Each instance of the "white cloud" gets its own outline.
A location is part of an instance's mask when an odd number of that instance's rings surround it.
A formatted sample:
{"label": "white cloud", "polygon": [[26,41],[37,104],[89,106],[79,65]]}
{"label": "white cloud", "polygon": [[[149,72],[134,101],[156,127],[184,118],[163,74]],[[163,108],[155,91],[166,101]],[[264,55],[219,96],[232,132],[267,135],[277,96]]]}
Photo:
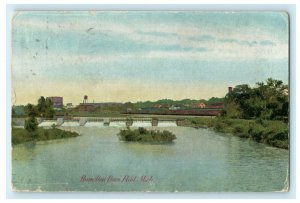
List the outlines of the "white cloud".
{"label": "white cloud", "polygon": [[[65,47],[61,47],[61,50],[44,50],[35,55],[38,48],[29,46],[27,50],[14,46],[12,62],[13,89],[17,94],[17,103],[36,102],[31,100],[37,98],[41,95],[64,95],[67,101],[78,103],[87,90],[92,98],[96,100],[108,101],[145,100],[152,100],[165,97],[179,99],[184,97],[207,98],[211,96],[222,96],[224,92],[224,86],[200,84],[184,86],[186,84],[168,84],[164,81],[160,83],[156,81],[151,84],[140,81],[123,81],[117,80],[112,83],[99,79],[89,80],[92,71],[84,71],[87,82],[79,85],[75,78],[67,81],[55,80],[49,81],[49,71],[59,71],[51,76],[54,77],[64,75],[60,78],[69,79],[68,70],[73,67],[79,65],[79,69],[89,67],[92,63],[96,67],[103,67],[107,68],[129,66],[137,61],[148,65],[158,59],[168,62],[174,62],[174,60],[203,61],[212,64],[217,61],[237,61],[266,59],[272,63],[277,60],[288,59],[288,46],[287,39],[281,39],[277,33],[269,33],[263,29],[239,28],[225,29],[211,25],[203,27],[176,22],[171,24],[161,22],[153,23],[133,23],[123,24],[117,21],[113,22],[100,21],[92,17],[87,21],[78,17],[72,20],[62,19],[62,21],[48,21],[37,19],[26,20],[17,16],[13,22],[13,30],[24,31],[24,35],[17,35],[26,39],[36,32],[47,35],[47,31],[55,34],[66,33],[74,43],[80,43],[82,39],[91,35],[98,37],[97,34],[104,34],[145,45],[151,45],[152,49],[123,51],[112,53],[92,53],[86,56],[79,48],[77,53],[71,52]],[[208,36],[206,40],[192,40],[202,36]],[[233,42],[221,42],[220,39],[233,39]],[[247,42],[257,41],[256,45],[250,46]],[[70,37],[74,33],[82,38]],[[71,77],[77,77],[75,69]],[[210,89],[210,91],[200,92],[204,89]],[[16,42],[15,46],[22,46]],[[78,71],[78,78],[82,72]],[[78,91],[73,91],[75,86]],[[91,16],[96,15],[92,11]],[[25,94],[24,88],[28,90]],[[102,98],[97,97],[102,94]]]}
{"label": "white cloud", "polygon": [[[187,51],[184,53],[180,51],[176,53],[167,53],[160,51],[156,51],[158,54],[153,54],[155,50],[141,56],[149,57],[153,56],[155,57],[159,55],[169,57],[177,57],[179,56],[187,58],[198,58],[202,56],[207,58],[221,58],[225,60],[228,58],[232,59],[251,58],[257,57],[264,58],[288,58],[288,48],[286,39],[281,39],[274,33],[271,34],[259,29],[255,30],[250,33],[245,30],[237,28],[225,32],[221,29],[213,26],[199,27],[177,23],[172,24],[160,23],[150,23],[145,24],[141,23],[137,24],[125,24],[114,22],[113,23],[96,20],[92,18],[88,21],[83,21],[79,19],[73,22],[47,22],[35,19],[36,20],[30,20],[20,19],[16,18],[14,22],[14,29],[34,29],[45,30],[46,28],[52,32],[74,32],[82,34],[85,34],[89,28],[94,28],[89,32],[96,34],[100,32],[115,36],[123,36],[125,41],[127,39],[137,43],[162,46],[166,46],[177,45],[183,48],[191,48],[195,49],[204,48],[210,51],[206,53],[190,53]],[[195,38],[204,35],[215,37],[215,40],[210,40],[207,42],[191,40],[194,36]],[[143,34],[142,32],[174,33],[175,35],[162,36]],[[220,39],[227,39],[225,38],[235,39],[240,42],[245,42],[244,45],[241,43],[220,43]],[[277,45],[273,47],[264,47],[260,42],[262,41],[269,41]],[[251,42],[253,41],[259,42],[254,46],[249,48],[246,42]],[[95,62],[95,58],[86,56],[82,57],[78,56],[75,60],[88,58]]]}

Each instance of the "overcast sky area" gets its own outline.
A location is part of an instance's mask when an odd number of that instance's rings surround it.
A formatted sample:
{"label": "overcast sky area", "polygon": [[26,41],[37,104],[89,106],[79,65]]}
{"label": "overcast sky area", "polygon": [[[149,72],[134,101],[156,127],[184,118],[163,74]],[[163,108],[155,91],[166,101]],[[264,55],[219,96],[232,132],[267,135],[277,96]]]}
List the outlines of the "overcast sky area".
{"label": "overcast sky area", "polygon": [[242,84],[248,84],[252,86],[257,82],[264,81],[270,77],[288,82],[288,17],[286,13],[274,12],[262,12],[258,13],[244,12],[239,13],[225,12],[89,12],[80,12],[21,12],[15,13],[12,24],[12,105],[35,103],[40,96],[63,96],[65,104],[70,102],[76,105],[82,101],[84,95],[89,95],[89,101],[102,102],[118,102],[155,100],[167,98],[176,100],[188,98],[193,99],[207,99],[213,97],[224,97],[227,92],[227,87]]}

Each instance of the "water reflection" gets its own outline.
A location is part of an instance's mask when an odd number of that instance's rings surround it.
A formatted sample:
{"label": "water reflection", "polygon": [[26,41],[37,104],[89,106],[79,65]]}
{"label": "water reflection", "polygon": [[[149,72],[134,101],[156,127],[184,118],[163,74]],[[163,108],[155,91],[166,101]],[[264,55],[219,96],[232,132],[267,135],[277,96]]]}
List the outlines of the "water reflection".
{"label": "water reflection", "polygon": [[12,159],[15,160],[24,160],[22,161],[29,160],[33,160],[37,153],[37,150],[35,149],[36,145],[34,142],[28,142],[28,143],[14,147],[13,146],[12,155]]}
{"label": "water reflection", "polygon": [[[288,151],[271,147],[233,136],[215,132],[208,129],[197,129],[181,127],[167,127],[163,128],[149,127],[149,129],[169,130],[175,134],[177,138],[173,144],[162,145],[121,142],[117,136],[120,128],[103,127],[93,126],[87,128],[68,126],[61,129],[75,131],[83,135],[75,138],[38,142],[34,144],[18,145],[13,147],[12,154],[12,181],[15,188],[21,190],[74,191],[193,191],[278,191],[286,187],[286,180],[288,168]],[[109,184],[83,184],[79,180],[82,175],[92,176],[103,175],[112,175],[118,177],[126,175],[152,175],[156,181],[150,184],[142,184],[138,182],[130,184],[119,183]]]}
{"label": "water reflection", "polygon": [[166,156],[174,154],[176,149],[174,146],[176,142],[160,144],[158,143],[145,143],[125,142],[123,141],[119,143],[119,147],[123,149],[124,151],[132,153],[136,155],[142,155],[146,154],[152,156]]}

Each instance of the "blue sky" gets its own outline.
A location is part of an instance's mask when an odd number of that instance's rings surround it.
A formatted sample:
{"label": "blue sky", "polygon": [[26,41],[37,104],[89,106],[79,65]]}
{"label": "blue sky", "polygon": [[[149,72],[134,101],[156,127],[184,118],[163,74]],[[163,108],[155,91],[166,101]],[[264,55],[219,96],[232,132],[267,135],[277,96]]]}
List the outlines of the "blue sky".
{"label": "blue sky", "polygon": [[149,11],[91,12],[85,11],[47,12],[16,12],[12,21],[12,56],[13,104],[35,103],[39,96],[64,96],[64,103],[71,102],[76,104],[82,101],[83,95],[89,95],[90,99],[100,102],[111,101],[127,101],[156,100],[164,98],[177,99],[191,98],[196,99],[215,97],[223,97],[226,93],[227,87],[246,83],[253,85],[270,77],[288,82],[288,17],[286,13],[276,12],[178,12]]}

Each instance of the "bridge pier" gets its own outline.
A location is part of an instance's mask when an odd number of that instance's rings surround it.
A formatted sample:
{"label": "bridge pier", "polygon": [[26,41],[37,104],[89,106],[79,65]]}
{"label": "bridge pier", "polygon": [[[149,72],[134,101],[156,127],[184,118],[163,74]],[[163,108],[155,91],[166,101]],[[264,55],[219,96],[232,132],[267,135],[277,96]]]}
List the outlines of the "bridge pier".
{"label": "bridge pier", "polygon": [[127,127],[128,127],[132,126],[133,122],[133,119],[131,118],[126,118],[126,121],[125,122]]}
{"label": "bridge pier", "polygon": [[152,118],[152,121],[151,119],[152,126],[158,126],[158,122],[159,122],[157,118]]}
{"label": "bridge pier", "polygon": [[84,126],[87,122],[87,119],[83,118],[80,118],[79,123],[80,126]]}
{"label": "bridge pier", "polygon": [[105,126],[109,126],[110,122],[110,119],[105,118],[104,120],[103,118],[103,125]]}
{"label": "bridge pier", "polygon": [[37,118],[37,123],[40,124],[42,123],[44,119],[41,117],[37,117],[36,120]]}
{"label": "bridge pier", "polygon": [[61,126],[64,122],[64,118],[57,118],[56,126],[57,124],[57,126]]}

